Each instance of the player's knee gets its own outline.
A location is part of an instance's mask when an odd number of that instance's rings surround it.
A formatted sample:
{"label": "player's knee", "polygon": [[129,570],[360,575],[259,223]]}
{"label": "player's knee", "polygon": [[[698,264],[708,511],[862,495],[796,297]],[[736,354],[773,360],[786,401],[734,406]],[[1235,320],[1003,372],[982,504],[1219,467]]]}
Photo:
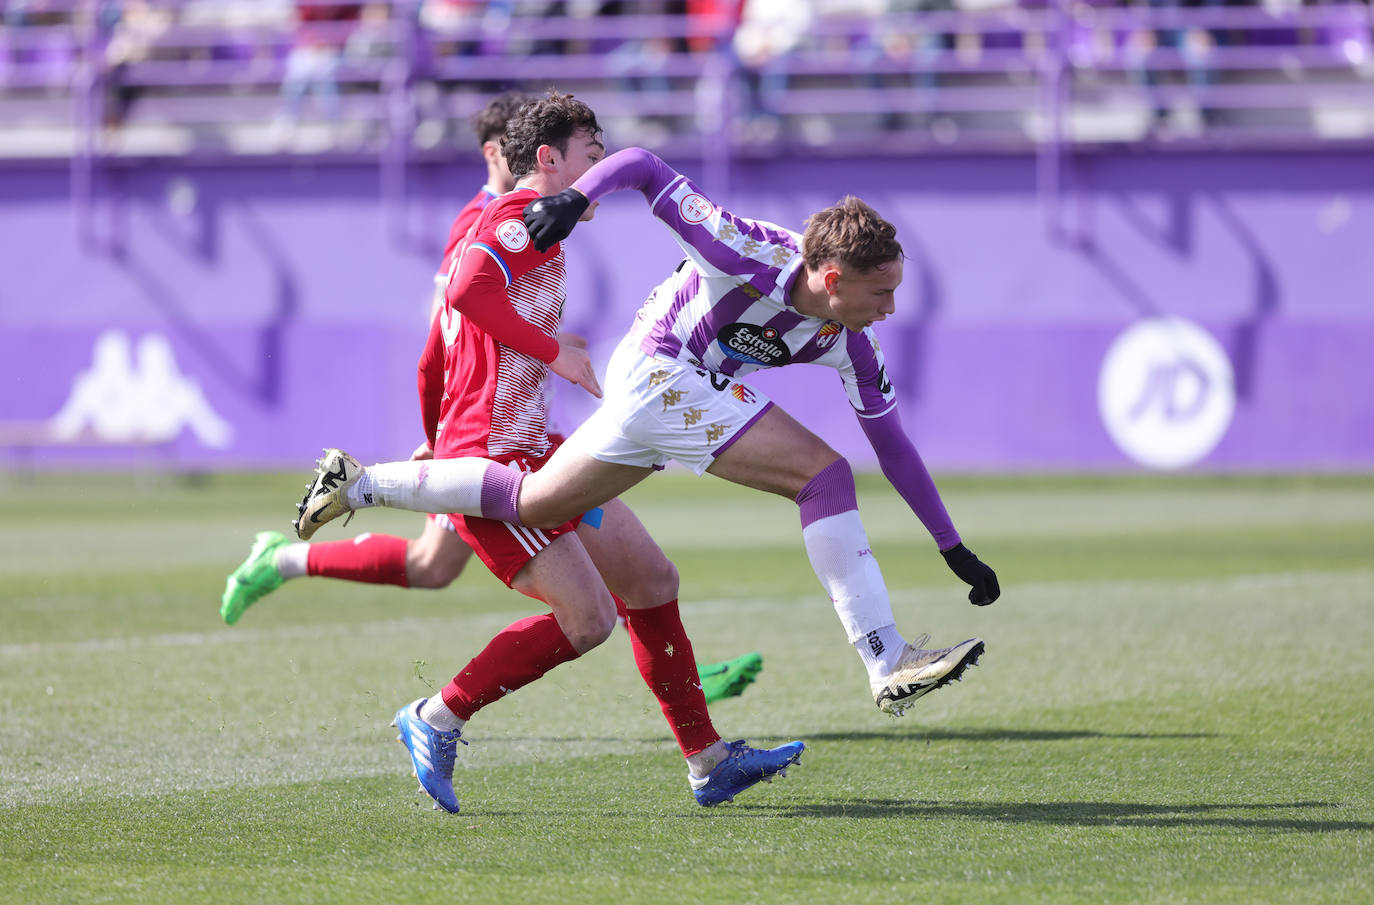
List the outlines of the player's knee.
{"label": "player's knee", "polygon": [[654,605],[665,603],[678,598],[680,583],[679,573],[674,563],[665,556],[651,567],[650,574],[646,577],[645,584]]}
{"label": "player's knee", "polygon": [[407,571],[411,588],[430,589],[436,590],[445,588],[456,579],[461,570],[461,565],[440,561],[431,560],[414,563]]}
{"label": "player's knee", "polygon": [[587,614],[574,625],[564,627],[564,634],[580,655],[598,646],[610,637],[616,627],[616,615],[614,606],[607,608],[598,608],[597,612]]}
{"label": "player's knee", "polygon": [[673,562],[660,553],[659,557],[636,559],[633,573],[618,575],[616,592],[630,609],[650,608],[659,606],[678,598],[680,582],[679,574]]}
{"label": "player's knee", "polygon": [[459,556],[443,555],[443,551],[429,547],[419,547],[412,541],[407,558],[407,576],[410,587],[424,589],[441,589],[446,587],[456,579],[466,564],[467,556]]}

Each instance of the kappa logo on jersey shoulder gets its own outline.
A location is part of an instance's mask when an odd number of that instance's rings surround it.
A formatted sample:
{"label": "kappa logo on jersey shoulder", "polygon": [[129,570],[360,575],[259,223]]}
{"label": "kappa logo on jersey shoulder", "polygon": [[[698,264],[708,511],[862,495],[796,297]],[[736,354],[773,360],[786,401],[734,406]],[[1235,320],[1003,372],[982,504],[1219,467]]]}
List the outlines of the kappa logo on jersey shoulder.
{"label": "kappa logo on jersey shoulder", "polygon": [[514,253],[522,252],[530,245],[530,235],[521,219],[509,219],[499,224],[495,232],[497,239],[503,247]]}
{"label": "kappa logo on jersey shoulder", "polygon": [[679,210],[682,217],[686,222],[695,224],[703,222],[708,219],[713,211],[713,205],[705,197],[698,193],[690,193],[682,198],[679,202]]}

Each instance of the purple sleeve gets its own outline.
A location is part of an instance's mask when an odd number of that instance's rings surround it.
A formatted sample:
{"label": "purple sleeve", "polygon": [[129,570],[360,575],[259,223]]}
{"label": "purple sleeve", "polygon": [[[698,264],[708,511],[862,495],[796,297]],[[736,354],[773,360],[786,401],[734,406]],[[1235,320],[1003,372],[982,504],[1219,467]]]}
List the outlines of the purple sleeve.
{"label": "purple sleeve", "polygon": [[861,425],[878,458],[884,474],[907,503],[933,537],[942,552],[960,543],[960,537],[953,525],[933,480],[916,449],[904,431],[897,410],[893,408],[883,415],[875,418],[860,418]]}
{"label": "purple sleeve", "polygon": [[651,203],[666,186],[681,176],[654,154],[641,148],[630,148],[614,153],[595,165],[572,185],[593,202],[610,193],[630,189],[641,191]]}

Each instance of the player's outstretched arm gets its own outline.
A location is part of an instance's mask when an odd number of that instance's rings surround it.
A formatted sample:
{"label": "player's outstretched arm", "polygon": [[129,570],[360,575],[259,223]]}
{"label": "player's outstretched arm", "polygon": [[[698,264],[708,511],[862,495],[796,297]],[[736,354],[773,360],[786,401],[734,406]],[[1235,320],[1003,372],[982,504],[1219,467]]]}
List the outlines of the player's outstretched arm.
{"label": "player's outstretched arm", "polygon": [[590,206],[609,193],[626,190],[638,190],[651,202],[670,184],[683,177],[650,151],[640,148],[628,148],[610,155],[590,168],[573,186],[557,194],[537,199],[525,207],[524,220],[537,250],[544,251],[568,236]]}

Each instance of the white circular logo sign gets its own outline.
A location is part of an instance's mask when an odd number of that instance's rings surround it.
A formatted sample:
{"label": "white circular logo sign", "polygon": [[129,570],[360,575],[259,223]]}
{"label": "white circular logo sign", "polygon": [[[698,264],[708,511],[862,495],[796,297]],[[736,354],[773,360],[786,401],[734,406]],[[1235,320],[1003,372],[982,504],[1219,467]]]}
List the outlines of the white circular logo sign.
{"label": "white circular logo sign", "polygon": [[705,197],[697,193],[691,193],[681,199],[679,207],[682,218],[692,224],[700,223],[706,220],[712,213],[712,205]]}
{"label": "white circular logo sign", "polygon": [[530,244],[530,236],[523,222],[518,219],[511,219],[503,222],[496,228],[496,235],[501,245],[510,251],[516,253],[523,251]]}
{"label": "white circular logo sign", "polygon": [[1234,374],[1228,356],[1214,338],[1197,324],[1179,317],[1154,317],[1137,322],[1116,338],[1106,353],[1099,376],[1098,403],[1104,425],[1119,448],[1137,463],[1157,469],[1183,468],[1201,460],[1215,448],[1230,426],[1235,406]]}

